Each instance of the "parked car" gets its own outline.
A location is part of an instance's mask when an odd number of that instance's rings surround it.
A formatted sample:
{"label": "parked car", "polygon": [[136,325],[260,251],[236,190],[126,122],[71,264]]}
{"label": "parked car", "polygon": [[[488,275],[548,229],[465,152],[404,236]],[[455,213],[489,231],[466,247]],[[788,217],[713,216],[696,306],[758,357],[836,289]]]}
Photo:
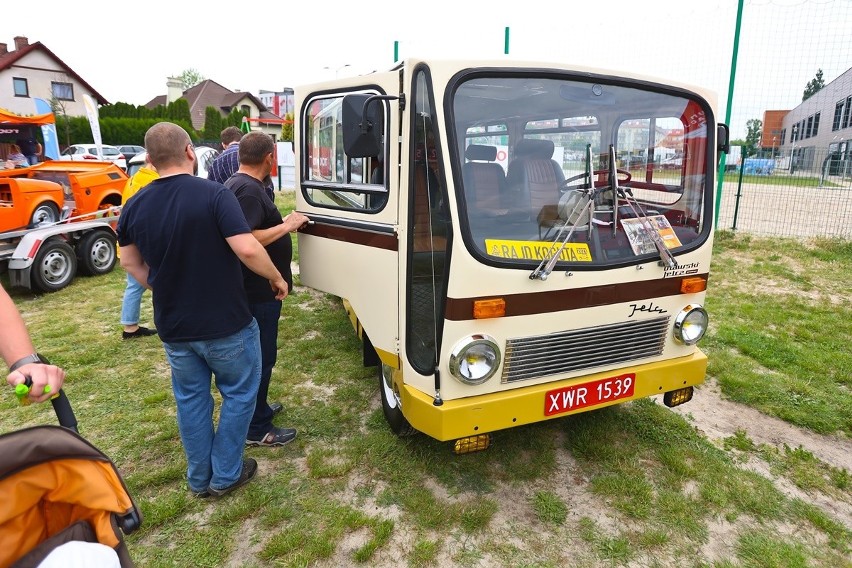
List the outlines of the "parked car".
{"label": "parked car", "polygon": [[[67,207],[72,217],[82,216],[120,205],[122,192],[128,178],[125,172],[112,162],[86,161],[47,161],[25,168],[17,168],[13,170],[0,170],[0,231],[18,228],[28,220],[31,225],[41,222],[54,222],[58,220],[60,209]],[[50,182],[61,190],[62,199],[51,198],[53,192],[42,189],[38,194],[33,190],[34,184],[11,186],[6,194],[4,181],[8,179],[29,180]],[[20,193],[25,199],[15,199],[14,189],[30,190]],[[9,207],[20,210],[14,214],[5,210]],[[48,205],[41,206],[42,201],[51,201]]]}
{"label": "parked car", "polygon": [[[66,161],[99,160],[97,145],[93,144],[74,144],[65,149],[60,155],[59,160]],[[107,145],[101,145],[101,153],[104,161],[109,161],[114,163],[124,171],[127,167],[127,161],[122,153],[115,146]]]}
{"label": "parked car", "polygon": [[[196,175],[203,178],[207,178],[208,171],[212,162],[219,153],[218,150],[205,146],[197,146],[195,151],[198,162],[198,171]],[[145,163],[147,153],[143,151],[132,158],[128,161],[127,175],[132,177]]]}
{"label": "parked car", "polygon": [[117,148],[128,162],[136,155],[146,150],[143,146],[135,145],[118,145]]}
{"label": "parked car", "polygon": [[63,188],[57,183],[43,180],[35,180],[24,178],[9,177],[0,177],[0,233],[34,227],[44,223],[54,223],[60,220],[60,211],[64,204]]}

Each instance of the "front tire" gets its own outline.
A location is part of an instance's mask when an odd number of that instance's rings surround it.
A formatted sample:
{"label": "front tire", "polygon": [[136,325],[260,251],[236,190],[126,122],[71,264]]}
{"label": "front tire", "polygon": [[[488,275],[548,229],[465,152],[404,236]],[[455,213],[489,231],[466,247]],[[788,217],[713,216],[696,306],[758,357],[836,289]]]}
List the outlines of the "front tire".
{"label": "front tire", "polygon": [[417,432],[409,423],[403,415],[397,395],[393,392],[392,381],[392,377],[393,369],[384,363],[380,363],[378,367],[378,373],[379,387],[381,395],[382,406],[385,418],[390,428],[396,435],[401,437],[410,436]]}
{"label": "front tire", "polygon": [[30,227],[36,227],[44,223],[55,223],[59,221],[59,208],[53,202],[43,202],[33,212],[31,216],[30,223]]}
{"label": "front tire", "polygon": [[60,240],[51,240],[42,245],[34,260],[31,270],[31,281],[33,288],[46,292],[57,291],[67,286],[72,280],[76,272],[77,260],[74,250],[68,243]]}
{"label": "front tire", "polygon": [[108,231],[93,231],[83,237],[77,247],[77,255],[79,263],[79,269],[81,274],[92,276],[106,274],[113,270],[116,263],[116,236]]}

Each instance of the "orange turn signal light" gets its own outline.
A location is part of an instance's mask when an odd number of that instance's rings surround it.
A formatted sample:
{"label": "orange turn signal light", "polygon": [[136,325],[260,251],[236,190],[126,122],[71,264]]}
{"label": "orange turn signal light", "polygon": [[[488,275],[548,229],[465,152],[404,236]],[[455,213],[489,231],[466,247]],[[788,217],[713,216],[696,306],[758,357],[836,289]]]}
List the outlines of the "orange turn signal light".
{"label": "orange turn signal light", "polygon": [[701,292],[706,290],[706,285],[707,283],[706,278],[700,277],[692,277],[690,278],[684,278],[681,282],[680,292],[684,294]]}
{"label": "orange turn signal light", "polygon": [[493,298],[495,299],[478,300],[474,301],[473,310],[473,317],[476,319],[481,319],[499,317],[505,316],[506,310],[506,304],[504,299],[500,298]]}
{"label": "orange turn signal light", "polygon": [[693,386],[688,387],[667,392],[664,395],[664,404],[668,407],[673,407],[690,401],[693,396]]}
{"label": "orange turn signal light", "polygon": [[491,440],[491,434],[480,434],[455,440],[453,449],[455,454],[460,455],[485,450],[490,446]]}

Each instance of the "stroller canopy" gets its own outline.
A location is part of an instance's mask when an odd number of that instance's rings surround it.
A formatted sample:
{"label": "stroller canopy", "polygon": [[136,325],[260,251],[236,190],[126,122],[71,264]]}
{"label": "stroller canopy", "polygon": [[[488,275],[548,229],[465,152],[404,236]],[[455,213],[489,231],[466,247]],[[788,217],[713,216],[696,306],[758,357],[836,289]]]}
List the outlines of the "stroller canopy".
{"label": "stroller canopy", "polygon": [[63,531],[83,520],[90,525],[96,541],[116,549],[123,565],[132,565],[121,533],[128,534],[140,526],[142,517],[113,462],[86,440],[71,430],[57,426],[36,426],[0,436],[0,543],[0,568],[11,566],[49,539],[59,545]]}

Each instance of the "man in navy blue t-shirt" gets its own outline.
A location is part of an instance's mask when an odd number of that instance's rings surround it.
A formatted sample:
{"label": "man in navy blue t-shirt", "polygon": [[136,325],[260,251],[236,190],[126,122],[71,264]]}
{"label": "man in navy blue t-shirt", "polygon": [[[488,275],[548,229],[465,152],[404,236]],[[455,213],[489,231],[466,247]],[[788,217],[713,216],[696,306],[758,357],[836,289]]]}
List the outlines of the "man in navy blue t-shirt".
{"label": "man in navy blue t-shirt", "polygon": [[[274,142],[270,136],[261,132],[251,132],[242,138],[239,145],[239,169],[225,183],[235,194],[253,234],[264,247],[275,265],[292,289],[292,276],[290,266],[292,258],[292,244],[289,234],[307,224],[310,219],[299,212],[290,213],[284,220],[265,190],[264,179],[274,161]],[[273,425],[273,417],[284,408],[280,403],[269,404],[267,398],[272,371],[277,358],[278,325],[281,313],[282,301],[276,298],[263,278],[243,266],[243,281],[248,296],[249,308],[259,326],[262,364],[260,384],[255,411],[250,424],[246,444],[250,446],[282,446],[296,438],[296,430],[291,428],[280,428]]]}
{"label": "man in navy blue t-shirt", "polygon": [[[188,463],[187,474],[189,489],[198,497],[221,496],[251,480],[257,471],[257,462],[250,458],[243,460],[242,450],[256,401],[261,365],[258,327],[249,310],[243,284],[241,262],[267,280],[276,298],[286,297],[288,285],[260,243],[251,234],[235,195],[221,184],[193,176],[196,156],[188,133],[176,124],[161,121],[150,128],[144,137],[149,159],[161,175],[124,205],[117,227],[122,266],[139,282],[152,290],[155,323],[170,365],[180,433]],[[211,375],[222,397],[219,424],[214,427],[213,414],[214,401],[210,391]]]}

